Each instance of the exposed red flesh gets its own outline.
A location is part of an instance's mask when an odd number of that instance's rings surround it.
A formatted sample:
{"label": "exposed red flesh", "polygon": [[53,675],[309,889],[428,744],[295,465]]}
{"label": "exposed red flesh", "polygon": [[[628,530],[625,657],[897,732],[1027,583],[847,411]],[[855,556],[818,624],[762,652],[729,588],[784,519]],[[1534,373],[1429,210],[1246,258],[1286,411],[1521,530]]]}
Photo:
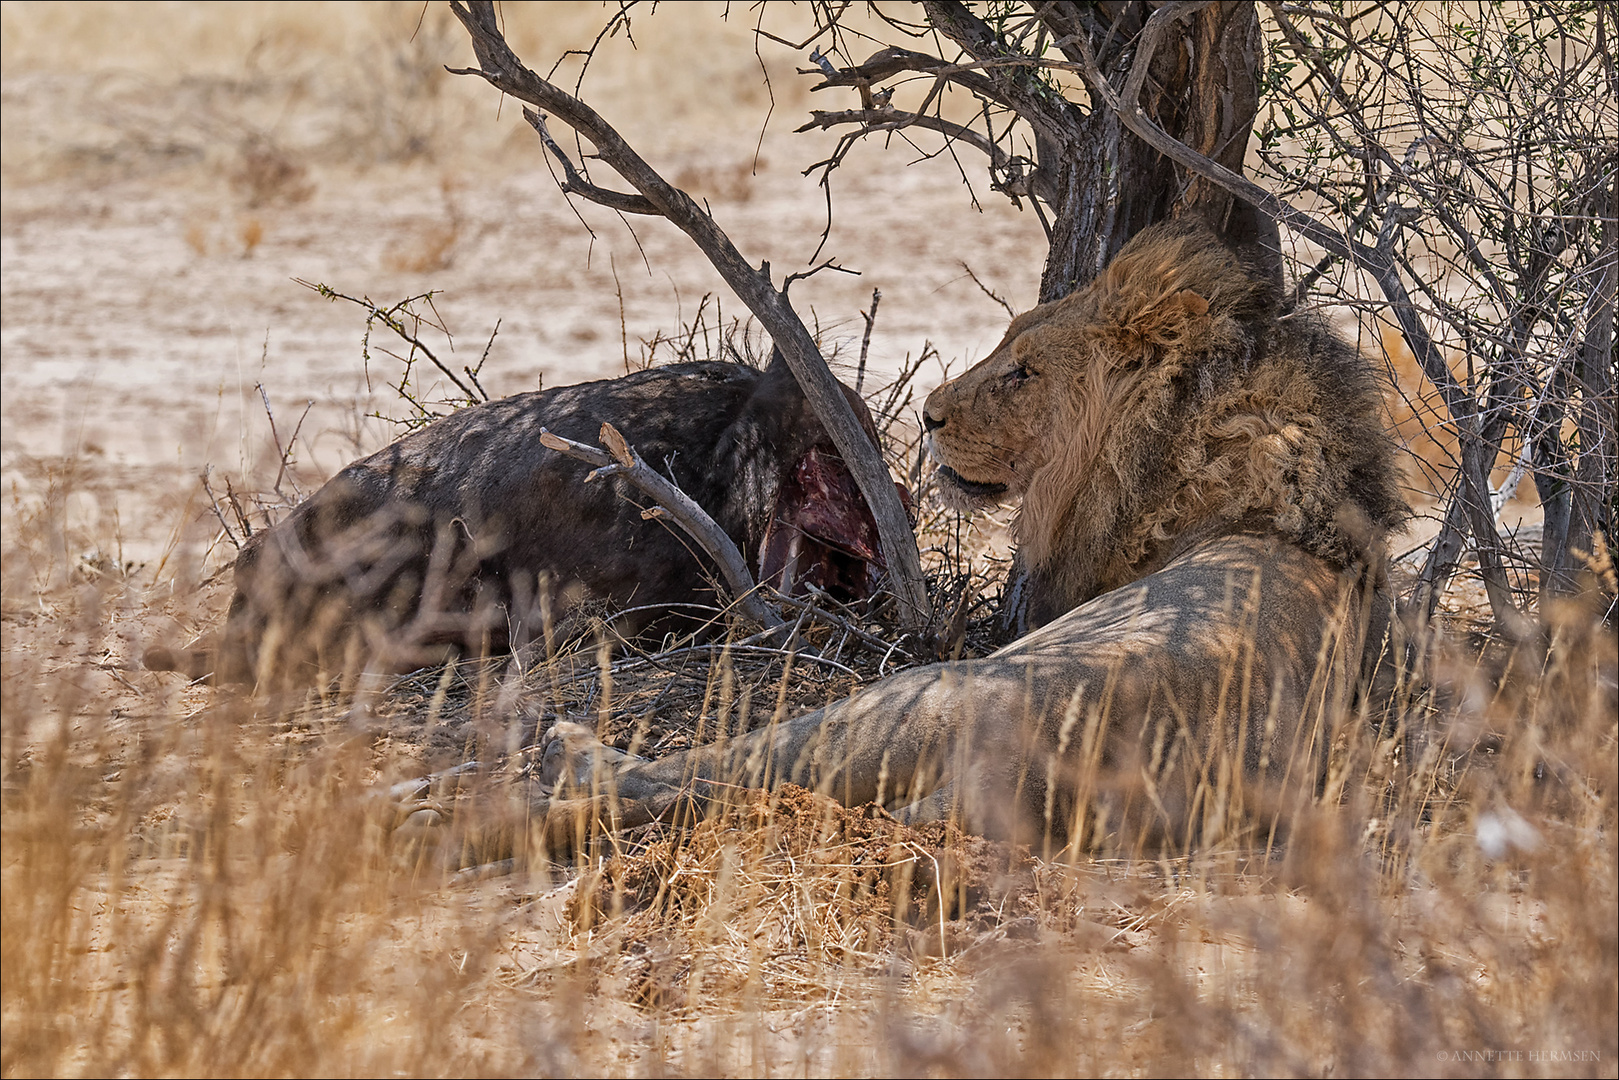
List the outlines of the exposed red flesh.
{"label": "exposed red flesh", "polygon": [[[851,474],[836,453],[814,447],[799,460],[781,489],[760,549],[760,580],[790,594],[807,593],[806,583],[814,585],[841,600],[862,600],[873,594],[885,568],[876,523]],[[909,495],[902,485],[896,485],[908,507]]]}

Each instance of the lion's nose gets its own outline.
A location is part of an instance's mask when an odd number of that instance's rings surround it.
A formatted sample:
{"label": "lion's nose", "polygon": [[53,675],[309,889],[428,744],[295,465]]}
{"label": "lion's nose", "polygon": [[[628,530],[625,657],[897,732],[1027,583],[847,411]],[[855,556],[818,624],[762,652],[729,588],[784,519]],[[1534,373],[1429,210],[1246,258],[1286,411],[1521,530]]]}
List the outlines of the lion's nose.
{"label": "lion's nose", "polygon": [[930,432],[940,427],[944,426],[945,422],[943,418],[935,417],[927,407],[924,407],[923,414],[924,429]]}

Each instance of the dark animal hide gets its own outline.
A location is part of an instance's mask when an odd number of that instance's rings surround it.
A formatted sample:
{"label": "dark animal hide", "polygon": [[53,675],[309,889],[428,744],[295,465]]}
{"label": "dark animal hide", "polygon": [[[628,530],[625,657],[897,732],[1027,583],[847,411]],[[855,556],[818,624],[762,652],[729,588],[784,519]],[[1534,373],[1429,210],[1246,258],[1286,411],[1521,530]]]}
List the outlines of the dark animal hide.
{"label": "dark animal hide", "polygon": [[[716,605],[708,561],[676,527],[640,516],[647,499],[618,478],[584,483],[590,467],[541,446],[540,429],[594,445],[604,420],[621,430],[648,463],[668,475],[732,537],[764,582],[799,591],[809,582],[847,600],[871,596],[883,568],[874,521],[846,468],[785,364],[778,357],[765,371],[723,361],[669,365],[618,378],[522,394],[461,410],[346,468],[278,524],[251,537],[235,563],[235,592],[223,631],[212,644],[199,640],[180,654],[153,648],[145,665],[233,683],[272,679],[295,684],[353,669],[407,670],[444,658],[447,649],[473,654],[519,646],[540,636],[544,618],[561,619],[584,598],[625,614],[614,624],[622,634],[661,629],[694,616],[680,605]],[[874,442],[876,434],[862,401],[845,389]]]}

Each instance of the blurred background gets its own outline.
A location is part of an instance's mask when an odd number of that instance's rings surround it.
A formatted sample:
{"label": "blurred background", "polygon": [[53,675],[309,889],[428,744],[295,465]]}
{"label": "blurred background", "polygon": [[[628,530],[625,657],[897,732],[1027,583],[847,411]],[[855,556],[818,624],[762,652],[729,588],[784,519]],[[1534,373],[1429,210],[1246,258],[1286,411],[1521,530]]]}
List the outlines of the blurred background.
{"label": "blurred background", "polygon": [[[455,363],[475,363],[499,324],[481,379],[493,396],[617,374],[646,361],[649,342],[692,321],[710,293],[726,321],[745,313],[686,237],[662,221],[625,219],[561,194],[520,110],[481,81],[444,71],[473,62],[466,37],[445,6],[416,3],[6,3],[1,7],[0,207],[5,513],[40,497],[67,460],[78,462],[68,512],[87,537],[116,514],[124,561],[165,553],[204,466],[247,477],[278,465],[270,416],[284,446],[307,406],[291,466],[312,481],[395,436],[397,361],[362,346],[364,311],[322,299],[294,278],[386,304],[426,292],[454,339]],[[835,136],[793,132],[810,109],[848,106],[809,95],[808,56],[753,33],[757,13],[719,3],[667,5],[598,43],[587,72],[577,50],[590,49],[612,12],[595,3],[503,4],[509,39],[529,65],[574,86],[670,179],[707,203],[749,260],[769,260],[777,279],[806,267],[828,225],[826,194],[801,171],[828,155]],[[948,154],[928,160],[896,138],[894,146],[863,145],[833,178],[833,215],[824,253],[861,276],[828,272],[794,285],[793,300],[839,361],[854,363],[874,287],[883,293],[869,358],[876,384],[931,342],[958,370],[997,342],[1008,317],[966,271],[1017,309],[1034,303],[1045,243],[1037,220],[985,189],[977,162],[969,162],[971,189]],[[771,8],[769,31],[787,39],[808,29],[808,13]],[[944,370],[931,364],[918,381],[926,390]]]}

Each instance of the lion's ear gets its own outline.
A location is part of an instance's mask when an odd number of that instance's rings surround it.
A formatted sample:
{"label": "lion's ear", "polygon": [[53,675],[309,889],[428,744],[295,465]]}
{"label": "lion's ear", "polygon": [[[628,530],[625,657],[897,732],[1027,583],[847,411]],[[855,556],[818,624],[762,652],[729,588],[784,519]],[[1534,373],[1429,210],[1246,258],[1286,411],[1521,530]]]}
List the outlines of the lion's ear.
{"label": "lion's ear", "polygon": [[1206,315],[1209,309],[1209,301],[1193,290],[1185,289],[1175,294],[1171,299],[1170,303],[1178,303],[1187,314],[1196,317]]}
{"label": "lion's ear", "polygon": [[1194,290],[1183,289],[1137,311],[1129,321],[1127,331],[1146,347],[1171,348],[1207,332],[1210,325],[1208,300]]}

